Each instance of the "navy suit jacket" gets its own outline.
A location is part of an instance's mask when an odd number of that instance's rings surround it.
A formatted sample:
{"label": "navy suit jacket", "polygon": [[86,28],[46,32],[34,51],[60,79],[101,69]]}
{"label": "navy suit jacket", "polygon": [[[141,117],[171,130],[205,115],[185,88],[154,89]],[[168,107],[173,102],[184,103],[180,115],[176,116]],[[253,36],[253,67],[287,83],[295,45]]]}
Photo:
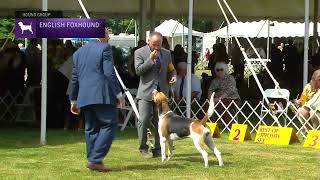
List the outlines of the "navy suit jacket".
{"label": "navy suit jacket", "polygon": [[72,85],[72,92],[70,96],[70,101],[76,101],[77,107],[80,108],[88,105],[99,104],[107,104],[116,105],[116,97],[121,91],[120,86],[115,74],[113,61],[112,50],[111,46],[107,43],[102,43],[97,40],[93,40],[76,51],[73,56]]}

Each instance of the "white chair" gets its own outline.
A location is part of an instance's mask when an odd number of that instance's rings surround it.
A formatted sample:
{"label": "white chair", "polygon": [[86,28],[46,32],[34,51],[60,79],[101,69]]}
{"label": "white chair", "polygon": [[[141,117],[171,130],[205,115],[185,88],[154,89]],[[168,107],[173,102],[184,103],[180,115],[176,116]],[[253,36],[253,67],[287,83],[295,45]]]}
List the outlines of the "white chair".
{"label": "white chair", "polygon": [[[130,104],[126,98],[126,102],[124,107],[120,108],[120,109],[124,115],[125,117],[125,119],[122,125],[121,126],[121,131],[123,131],[127,126],[133,114],[135,120],[135,124],[134,125],[130,124],[133,126],[136,126],[137,118],[135,115],[135,114]],[[135,97],[137,94],[137,89],[129,89],[129,91],[132,95],[135,98]],[[137,104],[136,100],[136,98],[135,101]]]}
{"label": "white chair", "polygon": [[15,107],[17,110],[17,116],[15,120],[15,122],[20,122],[35,123],[36,119],[36,114],[34,108],[35,107],[34,100],[34,90],[41,87],[28,87],[24,95],[22,103],[17,103],[16,102]]}
{"label": "white chair", "polygon": [[[285,89],[266,89],[264,92],[265,96],[262,101],[261,114],[261,118],[267,113],[270,111],[270,106],[272,106],[272,113],[277,114],[287,113],[289,104],[290,93],[289,90]],[[273,101],[273,103],[268,104],[265,106],[266,101],[265,97],[269,99],[280,99],[283,101],[281,102]],[[287,121],[286,123],[287,118],[286,116],[284,117],[285,125],[286,127]],[[281,103],[284,102],[285,104]]]}

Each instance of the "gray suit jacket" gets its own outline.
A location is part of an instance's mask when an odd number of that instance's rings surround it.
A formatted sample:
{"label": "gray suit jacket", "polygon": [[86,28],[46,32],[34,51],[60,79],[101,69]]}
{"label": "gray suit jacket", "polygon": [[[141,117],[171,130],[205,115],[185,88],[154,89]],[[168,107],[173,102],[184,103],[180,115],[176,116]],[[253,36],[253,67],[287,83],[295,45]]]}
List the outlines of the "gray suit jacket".
{"label": "gray suit jacket", "polygon": [[[150,56],[151,51],[148,45],[147,45],[135,51],[134,57],[136,74],[140,77],[140,81],[138,90],[137,95],[137,99],[141,99],[149,101],[152,101],[152,91],[157,88],[158,82],[161,91],[167,95],[169,91],[169,85],[168,81],[177,74],[173,67],[172,63],[171,52],[163,48],[161,49],[159,54],[161,62],[161,69],[160,74],[157,69],[154,60],[149,59],[149,54]],[[168,73],[168,66],[170,71]]]}

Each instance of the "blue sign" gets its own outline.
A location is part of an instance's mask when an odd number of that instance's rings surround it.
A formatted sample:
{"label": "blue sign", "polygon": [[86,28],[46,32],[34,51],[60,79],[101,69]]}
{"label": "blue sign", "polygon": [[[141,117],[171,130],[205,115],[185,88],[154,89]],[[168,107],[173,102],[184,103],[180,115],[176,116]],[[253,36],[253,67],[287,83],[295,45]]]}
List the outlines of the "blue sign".
{"label": "blue sign", "polygon": [[105,19],[87,19],[65,18],[42,18],[38,19],[34,18],[15,18],[15,34],[16,38],[101,38],[105,37]]}

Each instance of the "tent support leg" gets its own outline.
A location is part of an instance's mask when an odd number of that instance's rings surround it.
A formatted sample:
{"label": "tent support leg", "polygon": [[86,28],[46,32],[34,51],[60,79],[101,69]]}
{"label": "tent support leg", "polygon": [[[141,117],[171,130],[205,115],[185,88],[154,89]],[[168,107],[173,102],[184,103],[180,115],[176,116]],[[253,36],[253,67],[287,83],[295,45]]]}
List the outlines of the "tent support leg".
{"label": "tent support leg", "polygon": [[[46,38],[42,38],[42,72],[41,91],[41,121],[40,144],[45,145],[46,143],[46,125],[47,107],[47,40]],[[48,7],[48,0],[42,0],[42,11],[47,11]]]}
{"label": "tent support leg", "polygon": [[305,0],[305,28],[304,45],[304,53],[303,70],[303,87],[307,84],[308,76],[308,58],[309,40],[309,4],[310,4],[309,0]]}
{"label": "tent support leg", "polygon": [[146,40],[146,26],[147,6],[146,8],[147,3],[146,0],[140,0],[140,6],[139,23],[139,40]]}
{"label": "tent support leg", "polygon": [[188,33],[188,49],[187,70],[187,107],[186,106],[187,113],[187,117],[190,118],[191,116],[191,73],[192,53],[192,38],[193,20],[193,0],[189,0],[189,8]]}
{"label": "tent support leg", "polygon": [[318,12],[319,7],[318,9],[319,4],[319,0],[314,0],[314,18],[313,23],[314,21],[313,27],[314,25],[313,34],[313,38],[312,49],[313,47],[312,51],[312,55],[313,55],[317,53],[317,49],[318,45],[317,46],[318,33],[318,29],[317,25],[318,21],[318,17],[319,11]]}
{"label": "tent support leg", "polygon": [[155,9],[156,5],[155,0],[151,0],[150,3],[150,7],[151,11],[150,12],[151,20],[150,27],[151,25],[150,30],[150,32],[154,32],[155,30],[155,19],[156,13],[155,11],[156,7]]}

